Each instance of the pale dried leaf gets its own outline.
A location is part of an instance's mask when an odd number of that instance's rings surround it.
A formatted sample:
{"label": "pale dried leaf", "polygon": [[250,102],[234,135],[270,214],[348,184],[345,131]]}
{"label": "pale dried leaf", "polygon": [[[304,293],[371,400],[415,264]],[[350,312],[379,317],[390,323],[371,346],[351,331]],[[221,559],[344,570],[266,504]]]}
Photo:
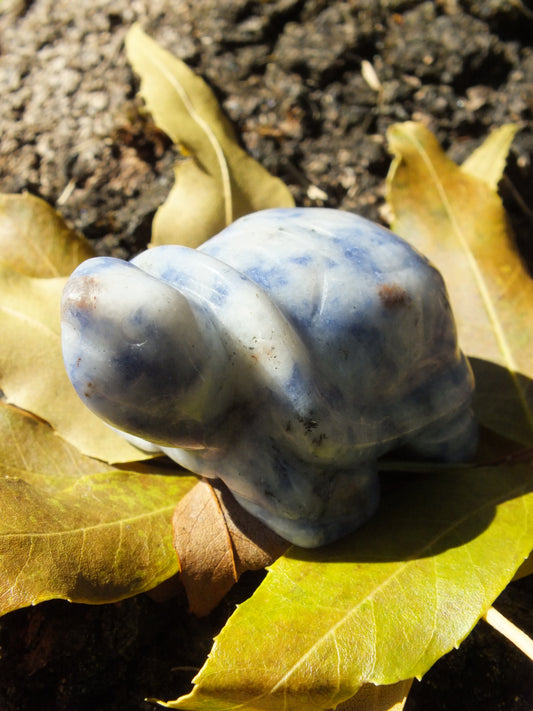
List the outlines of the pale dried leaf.
{"label": "pale dried leaf", "polygon": [[412,685],[413,678],[390,685],[382,686],[377,686],[370,684],[365,684],[355,696],[337,706],[335,711],[402,711],[405,705],[410,690]]}
{"label": "pale dried leaf", "polygon": [[244,214],[269,207],[293,206],[294,202],[286,186],[278,179],[270,175],[240,147],[232,127],[219,106],[213,93],[206,83],[183,62],[166,51],[135,25],[130,30],[126,38],[126,48],[130,62],[141,78],[141,93],[155,121],[191,159],[176,166],[176,183],[166,203],[159,209],[154,222],[152,244],[184,244],[195,247]]}
{"label": "pale dried leaf", "polygon": [[87,240],[66,225],[62,217],[43,200],[27,193],[22,195],[0,194],[0,263],[28,276],[37,277],[52,277],[67,276],[84,260],[94,255],[93,251]]}
{"label": "pale dried leaf", "polygon": [[518,126],[511,124],[506,124],[492,131],[488,138],[461,164],[461,170],[471,176],[487,183],[494,192],[503,176],[511,144],[518,130]]}
{"label": "pale dried leaf", "polygon": [[60,299],[66,278],[44,279],[32,278],[0,265],[0,330],[2,334],[0,341],[0,387],[9,402],[33,413],[50,423],[57,433],[78,448],[82,453],[110,462],[127,462],[151,457],[132,446],[107,426],[82,403],[69,380],[62,360],[60,324]]}
{"label": "pale dried leaf", "polygon": [[[442,273],[447,286],[458,329],[460,347],[473,361],[476,378],[476,410],[482,422],[502,434],[525,444],[533,444],[533,332],[530,315],[533,309],[533,281],[526,270],[514,243],[500,197],[485,181],[474,177],[447,158],[434,136],[420,124],[409,122],[392,126],[388,133],[390,149],[395,156],[387,181],[388,198],[394,213],[393,229],[428,257]],[[473,159],[469,169],[482,164],[486,155],[496,155],[495,163],[501,166],[502,145],[508,145],[512,131],[506,130],[490,141],[489,149],[478,149],[483,160]],[[495,154],[490,145],[496,145]]]}

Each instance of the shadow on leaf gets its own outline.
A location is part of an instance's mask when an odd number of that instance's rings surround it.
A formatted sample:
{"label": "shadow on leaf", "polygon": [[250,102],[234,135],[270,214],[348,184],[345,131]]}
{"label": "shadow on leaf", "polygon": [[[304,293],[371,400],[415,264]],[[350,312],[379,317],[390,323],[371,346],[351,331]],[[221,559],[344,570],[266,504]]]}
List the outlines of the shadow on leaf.
{"label": "shadow on leaf", "polygon": [[474,372],[476,384],[474,407],[479,420],[486,427],[503,436],[527,446],[533,446],[533,381],[520,373],[512,373],[507,369],[492,362],[476,358],[470,358],[470,363]]}
{"label": "shadow on leaf", "polygon": [[[501,464],[497,466],[461,469],[428,474],[400,474],[388,473],[382,475],[383,489],[382,501],[376,514],[368,523],[354,533],[335,543],[318,549],[309,550],[292,547],[285,555],[291,558],[316,562],[338,562],[373,563],[409,561],[436,556],[448,550],[461,547],[476,539],[495,522],[498,508],[501,504],[515,500],[533,491],[533,470],[530,464]],[[522,520],[517,519],[514,535],[519,535]]]}

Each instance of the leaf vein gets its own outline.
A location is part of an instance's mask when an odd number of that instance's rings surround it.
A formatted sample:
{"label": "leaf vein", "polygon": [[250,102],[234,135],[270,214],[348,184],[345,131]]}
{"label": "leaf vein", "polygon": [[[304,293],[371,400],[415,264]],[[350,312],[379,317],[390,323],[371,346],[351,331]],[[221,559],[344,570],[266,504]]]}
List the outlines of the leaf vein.
{"label": "leaf vein", "polygon": [[26,532],[16,533],[17,532],[5,533],[0,532],[0,541],[6,541],[29,537],[38,537],[42,539],[48,539],[56,537],[68,536],[80,533],[86,534],[87,532],[114,526],[118,525],[122,526],[126,524],[139,523],[144,519],[153,520],[153,518],[162,515],[166,515],[174,510],[174,505],[171,505],[140,514],[114,521],[106,521],[89,525],[72,528],[67,528],[60,531],[34,531],[30,533]]}
{"label": "leaf vein", "polygon": [[[417,563],[418,559],[431,550],[441,540],[446,538],[454,530],[460,528],[463,523],[469,519],[476,516],[487,509],[491,509],[502,501],[502,494],[485,502],[475,510],[469,512],[460,518],[452,522],[437,535],[429,541],[416,553],[368,594],[363,597],[340,618],[336,623],[311,645],[309,649],[292,665],[278,682],[274,685],[270,691],[256,698],[260,699],[273,693],[293,675],[296,671],[331,635],[335,635],[340,628],[352,617],[357,613],[365,602],[373,604],[376,596],[394,582],[400,574],[405,572],[409,567]],[[523,489],[523,485],[518,485],[515,489],[505,493],[505,499],[511,498],[511,494],[516,494]],[[370,678],[370,673],[367,678]]]}
{"label": "leaf vein", "polygon": [[215,153],[219,166],[221,177],[223,190],[225,209],[225,222],[228,226],[233,220],[233,203],[230,174],[226,158],[223,150],[214,132],[208,122],[199,114],[185,89],[181,84],[161,61],[153,55],[150,59],[162,73],[179,96],[191,117],[205,134]]}

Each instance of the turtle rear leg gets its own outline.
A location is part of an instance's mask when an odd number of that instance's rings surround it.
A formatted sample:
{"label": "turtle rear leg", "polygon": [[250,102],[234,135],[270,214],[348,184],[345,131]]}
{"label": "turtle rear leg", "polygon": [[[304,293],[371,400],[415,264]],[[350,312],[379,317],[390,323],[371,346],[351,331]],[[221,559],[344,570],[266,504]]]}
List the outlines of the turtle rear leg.
{"label": "turtle rear leg", "polygon": [[475,456],[478,440],[478,427],[471,408],[462,408],[431,424],[414,437],[410,437],[406,443],[408,447],[422,457],[429,459],[451,462],[468,461]]}

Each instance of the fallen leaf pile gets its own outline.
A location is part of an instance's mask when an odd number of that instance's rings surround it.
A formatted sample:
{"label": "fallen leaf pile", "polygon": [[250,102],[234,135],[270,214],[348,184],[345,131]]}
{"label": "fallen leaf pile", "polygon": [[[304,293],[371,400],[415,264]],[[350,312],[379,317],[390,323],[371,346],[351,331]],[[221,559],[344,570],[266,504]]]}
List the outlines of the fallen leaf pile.
{"label": "fallen leaf pile", "polygon": [[[516,454],[533,443],[533,333],[529,318],[533,305],[533,284],[515,247],[497,189],[516,127],[501,126],[460,168],[448,159],[432,134],[420,124],[409,122],[391,127],[387,136],[394,158],[387,182],[387,199],[394,215],[393,229],[428,256],[443,273],[457,320],[460,345],[473,362],[477,383],[476,412],[485,429],[478,461],[467,467],[417,465],[403,474],[388,464],[382,506],[367,526],[335,544],[313,551],[291,547],[240,509],[224,487],[202,481],[159,460],[140,462],[145,457],[81,405],[64,371],[60,345],[59,299],[67,275],[93,251],[46,203],[29,195],[0,197],[0,509],[0,614],[51,598],[98,603],[116,600],[148,590],[180,571],[192,611],[202,616],[212,610],[244,571],[267,567],[268,573],[251,598],[239,606],[220,633],[191,693],[163,706],[192,710],[228,709],[306,711],[382,711],[402,708],[413,677],[423,675],[439,657],[460,644],[510,581],[533,549],[533,473],[531,457]],[[175,243],[195,247],[241,215],[261,208],[293,205],[289,190],[245,153],[207,84],[135,26],[126,37],[128,57],[141,79],[141,93],[157,124],[180,148],[185,158],[177,163],[175,186],[154,220],[152,244]],[[521,574],[532,573],[530,560],[521,567]]]}

